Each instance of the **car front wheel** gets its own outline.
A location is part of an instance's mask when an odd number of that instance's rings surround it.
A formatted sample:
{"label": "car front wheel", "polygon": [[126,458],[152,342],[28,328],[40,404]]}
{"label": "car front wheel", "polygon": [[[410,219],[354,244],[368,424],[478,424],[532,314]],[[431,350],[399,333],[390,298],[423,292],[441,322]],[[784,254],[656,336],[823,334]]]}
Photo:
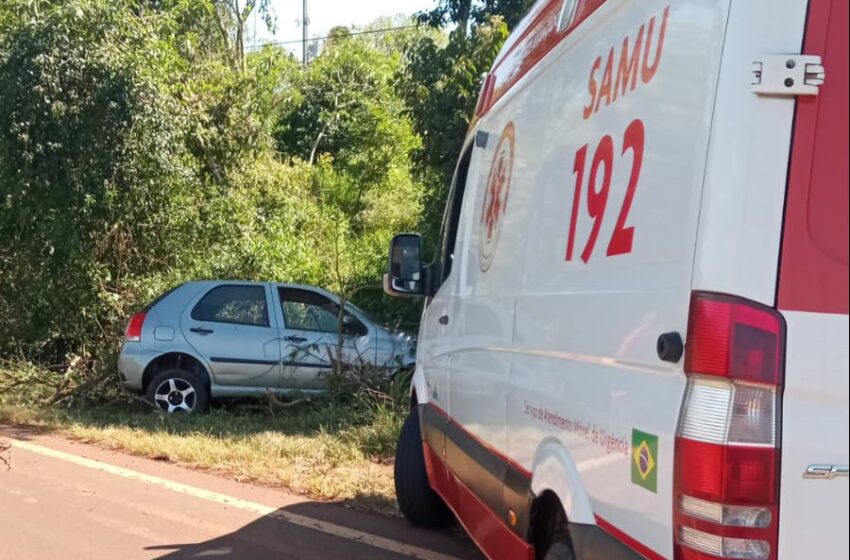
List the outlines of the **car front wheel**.
{"label": "car front wheel", "polygon": [[198,375],[193,372],[179,369],[170,369],[157,374],[149,385],[145,395],[150,403],[166,413],[187,413],[202,412],[207,409],[209,402],[209,391]]}
{"label": "car front wheel", "polygon": [[439,496],[431,489],[426,471],[422,437],[421,439],[418,412],[415,406],[404,422],[397,447],[394,473],[397,498],[401,512],[408,521],[415,525],[425,527],[441,527],[450,524],[453,519],[452,513]]}

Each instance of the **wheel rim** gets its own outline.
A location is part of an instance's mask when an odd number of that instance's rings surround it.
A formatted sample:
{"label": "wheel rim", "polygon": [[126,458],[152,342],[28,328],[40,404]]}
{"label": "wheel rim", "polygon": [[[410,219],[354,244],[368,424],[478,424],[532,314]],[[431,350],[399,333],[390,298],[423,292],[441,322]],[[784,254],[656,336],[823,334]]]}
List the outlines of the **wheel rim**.
{"label": "wheel rim", "polygon": [[180,378],[171,378],[165,380],[158,385],[154,393],[154,403],[161,409],[169,413],[184,412],[188,413],[194,410],[197,400],[197,394],[193,385],[189,382]]}

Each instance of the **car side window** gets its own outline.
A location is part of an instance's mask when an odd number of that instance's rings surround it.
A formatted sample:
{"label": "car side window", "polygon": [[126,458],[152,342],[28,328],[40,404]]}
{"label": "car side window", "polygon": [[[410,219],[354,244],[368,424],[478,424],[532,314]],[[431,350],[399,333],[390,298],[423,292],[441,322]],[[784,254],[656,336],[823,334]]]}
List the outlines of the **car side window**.
{"label": "car side window", "polygon": [[287,288],[280,288],[279,292],[285,322],[287,329],[339,333],[339,324],[338,320],[339,306],[328,298],[312,291]]}
{"label": "car side window", "polygon": [[222,285],[212,289],[196,304],[191,313],[191,318],[200,321],[227,323],[267,327],[269,326],[269,319],[265,288],[261,286],[251,285]]}

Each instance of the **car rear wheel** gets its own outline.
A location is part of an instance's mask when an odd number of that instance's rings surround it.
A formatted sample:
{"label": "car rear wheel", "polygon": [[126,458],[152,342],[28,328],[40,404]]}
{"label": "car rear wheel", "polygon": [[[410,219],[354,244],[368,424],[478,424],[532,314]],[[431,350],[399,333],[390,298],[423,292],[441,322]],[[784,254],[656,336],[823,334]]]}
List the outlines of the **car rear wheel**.
{"label": "car rear wheel", "polygon": [[180,369],[169,369],[156,375],[147,388],[146,395],[148,401],[161,410],[167,413],[190,413],[206,411],[209,404],[209,391],[199,376],[193,372]]}
{"label": "car rear wheel", "polygon": [[406,519],[414,525],[433,528],[445,526],[453,522],[453,515],[439,496],[431,489],[426,471],[422,439],[420,433],[418,412],[415,407],[408,416],[403,425],[396,452],[394,477],[397,497],[400,509]]}

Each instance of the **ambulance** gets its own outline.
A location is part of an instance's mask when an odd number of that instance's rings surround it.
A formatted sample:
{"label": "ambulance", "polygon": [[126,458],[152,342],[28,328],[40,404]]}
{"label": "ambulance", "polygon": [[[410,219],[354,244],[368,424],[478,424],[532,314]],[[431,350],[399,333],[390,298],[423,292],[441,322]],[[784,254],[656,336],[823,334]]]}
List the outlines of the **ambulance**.
{"label": "ambulance", "polygon": [[411,391],[412,411],[404,426],[397,450],[396,485],[401,512],[415,525],[438,526],[456,518],[487,557],[493,560],[747,559],[752,560],[848,559],[848,66],[848,1],[840,0],[540,0],[505,44],[486,80],[451,186],[440,242],[433,260],[425,260],[420,237],[405,233],[394,238],[384,285],[389,295],[425,297]]}

